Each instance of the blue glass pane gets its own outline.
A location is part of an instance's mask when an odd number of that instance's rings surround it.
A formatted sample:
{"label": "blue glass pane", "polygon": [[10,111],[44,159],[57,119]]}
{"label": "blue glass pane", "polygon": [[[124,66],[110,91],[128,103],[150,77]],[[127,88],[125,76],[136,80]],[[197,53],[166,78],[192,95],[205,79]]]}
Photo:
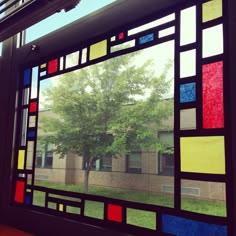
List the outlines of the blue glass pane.
{"label": "blue glass pane", "polygon": [[25,203],[26,205],[30,205],[31,203],[31,196],[27,194],[25,197]]}
{"label": "blue glass pane", "polygon": [[211,224],[206,223],[192,220],[174,216],[163,214],[162,217],[162,229],[164,233],[169,233],[178,236],[208,236],[212,235],[217,236],[227,236],[227,227],[223,225]]}
{"label": "blue glass pane", "polygon": [[28,138],[34,138],[35,136],[35,130],[34,129],[30,129],[28,132]]}
{"label": "blue glass pane", "polygon": [[24,72],[24,82],[23,80],[24,86],[26,86],[30,84],[30,77],[31,69],[26,69]]}
{"label": "blue glass pane", "polygon": [[181,103],[192,102],[196,101],[196,83],[186,83],[188,84],[184,84],[180,85],[180,101]]}
{"label": "blue glass pane", "polygon": [[152,34],[154,33],[143,36],[139,38],[139,44],[143,44],[151,41],[154,40],[154,34]]}

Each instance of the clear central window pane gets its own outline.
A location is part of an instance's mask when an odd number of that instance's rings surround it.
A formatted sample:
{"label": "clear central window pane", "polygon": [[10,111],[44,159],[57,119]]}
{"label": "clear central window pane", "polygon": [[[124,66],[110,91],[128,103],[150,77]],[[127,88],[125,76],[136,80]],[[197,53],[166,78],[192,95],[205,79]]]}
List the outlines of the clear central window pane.
{"label": "clear central window pane", "polygon": [[[173,207],[174,177],[174,155],[173,140],[170,144],[168,139],[173,139],[174,112],[173,108],[174,98],[174,40],[165,43],[121,56],[72,72],[41,81],[39,101],[40,105],[38,130],[36,168],[35,172],[35,185],[70,191],[87,193],[138,202]],[[163,138],[165,131],[170,135],[167,139]]]}

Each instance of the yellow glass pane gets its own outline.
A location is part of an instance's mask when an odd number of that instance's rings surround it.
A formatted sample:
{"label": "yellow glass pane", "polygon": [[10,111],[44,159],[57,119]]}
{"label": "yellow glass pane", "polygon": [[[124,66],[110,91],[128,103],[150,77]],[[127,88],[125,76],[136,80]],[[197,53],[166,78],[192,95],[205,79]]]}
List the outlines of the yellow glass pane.
{"label": "yellow glass pane", "polygon": [[107,40],[103,40],[103,41],[97,43],[90,46],[90,52],[89,56],[90,60],[96,59],[106,55],[107,53]]}
{"label": "yellow glass pane", "polygon": [[41,70],[42,69],[46,67],[46,63],[42,64],[40,66]]}
{"label": "yellow glass pane", "polygon": [[181,153],[181,171],[186,172],[202,173],[217,174],[225,174],[225,159],[224,140],[224,136],[208,136],[204,137],[184,137],[180,139]]}
{"label": "yellow glass pane", "polygon": [[20,169],[24,169],[24,165],[25,155],[25,150],[19,150],[18,155],[18,167],[16,168]]}
{"label": "yellow glass pane", "polygon": [[63,204],[59,204],[59,211],[63,211]]}
{"label": "yellow glass pane", "polygon": [[208,2],[203,4],[203,10],[202,8],[203,14],[203,22],[206,22],[217,18],[222,16],[222,0],[212,0]]}

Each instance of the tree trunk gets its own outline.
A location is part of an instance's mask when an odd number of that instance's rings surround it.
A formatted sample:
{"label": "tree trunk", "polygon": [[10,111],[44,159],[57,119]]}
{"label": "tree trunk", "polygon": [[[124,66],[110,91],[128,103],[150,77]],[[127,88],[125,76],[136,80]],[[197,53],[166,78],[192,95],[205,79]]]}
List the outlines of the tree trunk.
{"label": "tree trunk", "polygon": [[89,173],[90,171],[88,167],[87,167],[84,172],[84,181],[83,192],[87,194],[88,192],[89,177]]}

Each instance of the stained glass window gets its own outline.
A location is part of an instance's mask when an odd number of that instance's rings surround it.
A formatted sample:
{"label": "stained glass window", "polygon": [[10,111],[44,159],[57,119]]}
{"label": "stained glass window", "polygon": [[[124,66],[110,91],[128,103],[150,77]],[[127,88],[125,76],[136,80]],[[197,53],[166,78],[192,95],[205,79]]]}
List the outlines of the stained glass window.
{"label": "stained glass window", "polygon": [[[153,15],[146,19],[128,24],[103,34],[58,53],[22,66],[18,109],[19,133],[16,144],[13,204],[23,207],[26,203],[28,208],[61,216],[99,225],[104,224],[108,227],[118,226],[126,233],[141,229],[144,233],[170,234],[182,236],[192,235],[227,235],[228,228],[227,201],[226,189],[230,183],[226,176],[228,152],[225,142],[226,134],[224,127],[226,113],[224,105],[225,72],[224,37],[225,22],[222,13],[222,0],[212,0],[197,4],[190,2],[174,11],[168,11],[161,18]],[[171,134],[171,145],[160,137],[160,134]],[[47,164],[47,145],[52,145],[50,152],[50,168]],[[199,209],[199,205],[217,207]],[[129,159],[128,154],[136,156]],[[63,183],[55,186],[55,182]],[[82,144],[86,147],[81,151]],[[89,159],[93,153],[93,159]]]}

